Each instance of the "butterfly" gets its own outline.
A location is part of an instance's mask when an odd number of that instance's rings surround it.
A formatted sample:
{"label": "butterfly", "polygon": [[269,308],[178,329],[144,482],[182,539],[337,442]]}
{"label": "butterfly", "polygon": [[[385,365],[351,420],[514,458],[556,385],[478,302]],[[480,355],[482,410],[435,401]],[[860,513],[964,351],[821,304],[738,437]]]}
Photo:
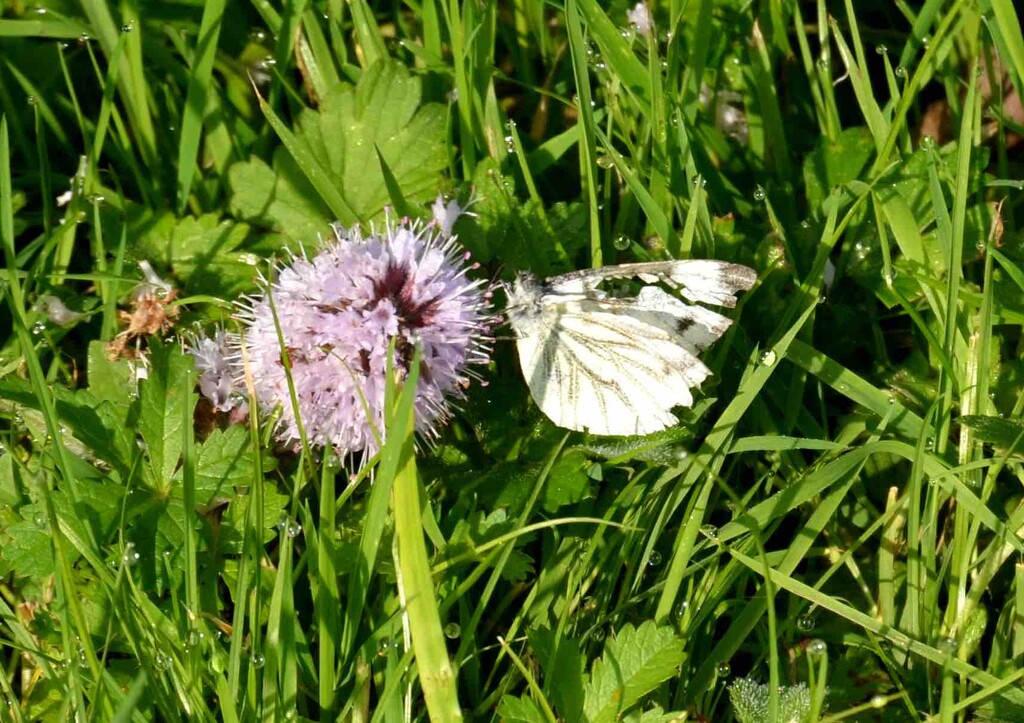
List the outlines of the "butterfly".
{"label": "butterfly", "polygon": [[[521,368],[535,403],[557,426],[602,435],[642,435],[659,431],[678,422],[670,409],[693,405],[692,388],[698,387],[712,372],[696,355],[723,335],[731,323],[730,319],[702,306],[686,303],[656,284],[664,284],[690,301],[733,307],[736,293],[750,289],[758,277],[754,270],[745,266],[714,260],[682,260],[625,264],[568,273],[541,281],[524,272],[504,287],[508,300],[505,314],[516,337]],[[636,278],[644,283],[635,296],[615,296],[599,288],[603,281]]]}

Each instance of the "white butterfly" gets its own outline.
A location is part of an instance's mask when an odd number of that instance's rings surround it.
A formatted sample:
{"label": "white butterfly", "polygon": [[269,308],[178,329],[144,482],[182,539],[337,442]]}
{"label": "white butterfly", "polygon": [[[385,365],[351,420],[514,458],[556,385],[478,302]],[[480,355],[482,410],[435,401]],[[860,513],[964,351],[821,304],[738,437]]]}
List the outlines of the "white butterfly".
{"label": "white butterfly", "polygon": [[[750,288],[757,279],[756,272],[746,266],[709,259],[625,264],[575,272],[540,281],[524,273],[506,286],[508,319],[516,335],[520,363],[534,401],[557,426],[604,435],[644,435],[678,423],[670,411],[675,406],[690,407],[693,402],[691,388],[699,386],[711,373],[696,354],[719,338],[732,323],[728,318],[701,306],[687,304],[653,283],[662,282],[692,301],[734,307],[736,293]],[[603,280],[636,277],[646,283],[635,297],[616,298],[597,288]]]}

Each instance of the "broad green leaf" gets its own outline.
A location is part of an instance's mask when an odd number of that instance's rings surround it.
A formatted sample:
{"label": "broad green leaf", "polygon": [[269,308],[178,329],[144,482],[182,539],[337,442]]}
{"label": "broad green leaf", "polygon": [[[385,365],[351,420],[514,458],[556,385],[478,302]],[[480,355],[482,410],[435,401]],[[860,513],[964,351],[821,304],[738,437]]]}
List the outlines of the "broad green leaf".
{"label": "broad green leaf", "polygon": [[575,256],[588,244],[588,210],[581,202],[555,204],[544,210],[532,201],[520,202],[512,180],[502,175],[495,161],[487,159],[478,164],[474,177],[474,188],[479,197],[471,209],[474,216],[461,217],[455,228],[461,242],[481,263],[499,258],[510,270],[525,269],[541,276],[576,268]]}
{"label": "broad green leaf", "polygon": [[27,577],[37,582],[54,573],[54,563],[50,535],[45,523],[38,523],[45,518],[35,506],[24,508],[23,513],[33,515],[33,519],[22,520],[8,527],[0,537],[0,556],[16,577]]}
{"label": "broad green leaf", "polygon": [[159,487],[169,487],[180,458],[183,442],[182,420],[186,417],[184,407],[194,408],[197,397],[194,393],[183,394],[184,377],[194,360],[175,346],[162,344],[151,338],[149,376],[140,383],[140,400],[139,429],[146,447],[152,483]]}
{"label": "broad green leaf", "polygon": [[617,719],[647,694],[653,691],[664,681],[676,674],[676,669],[684,659],[684,644],[671,627],[658,625],[652,621],[646,621],[637,628],[628,623],[606,642],[603,656],[594,663],[585,691],[584,713],[588,723],[609,723]]}
{"label": "broad green leaf", "polygon": [[500,720],[506,723],[547,723],[547,719],[544,715],[540,705],[528,697],[518,697],[507,695],[500,700],[497,712]]}
{"label": "broad green leaf", "polygon": [[191,289],[227,297],[233,296],[250,286],[255,274],[252,262],[252,254],[242,249],[251,233],[250,225],[222,219],[217,213],[179,219],[170,212],[164,212],[154,217],[145,214],[131,226],[139,231],[133,237],[132,249],[135,255],[151,262],[159,268],[170,268],[177,279]]}
{"label": "broad green leaf", "polygon": [[552,468],[545,484],[542,496],[542,505],[547,512],[554,513],[562,506],[578,502],[588,495],[590,484],[590,479],[587,473],[590,463],[581,451],[567,451],[558,460]]}
{"label": "broad green leaf", "polygon": [[844,130],[836,139],[831,140],[823,136],[817,148],[806,157],[803,172],[809,208],[816,209],[829,196],[831,189],[858,179],[875,151],[875,145],[870,131],[864,127],[854,127]]}
{"label": "broad green leaf", "polygon": [[249,449],[250,438],[248,430],[243,425],[234,425],[225,430],[216,430],[201,444],[197,446],[195,486],[195,503],[200,506],[209,505],[216,497],[232,499],[236,496],[235,488],[248,486],[253,474],[252,458]]}
{"label": "broad green leaf", "polygon": [[542,666],[544,673],[544,687],[551,703],[563,720],[578,721],[583,712],[585,675],[585,659],[577,642],[566,636],[558,636],[548,628],[537,628],[529,631],[529,642],[535,656]]}
{"label": "broad green leaf", "polygon": [[[306,156],[315,158],[360,222],[375,218],[390,201],[389,179],[409,204],[425,203],[437,193],[447,161],[444,144],[445,108],[438,104],[421,105],[421,83],[398,63],[387,61],[378,63],[364,73],[357,86],[342,85],[329,92],[317,110],[307,109],[300,114],[291,138]],[[329,225],[336,219],[290,153],[282,147],[274,153],[273,169],[257,159],[235,164],[229,171],[232,192],[231,207],[235,214],[281,232],[298,241],[310,243],[329,232]],[[390,180],[381,166],[380,159],[385,160]]]}
{"label": "broad green leaf", "polygon": [[127,360],[110,361],[107,356],[107,344],[98,340],[94,340],[89,343],[88,356],[88,390],[98,402],[109,402],[123,420],[127,420],[128,412],[134,398],[136,383],[132,363]]}

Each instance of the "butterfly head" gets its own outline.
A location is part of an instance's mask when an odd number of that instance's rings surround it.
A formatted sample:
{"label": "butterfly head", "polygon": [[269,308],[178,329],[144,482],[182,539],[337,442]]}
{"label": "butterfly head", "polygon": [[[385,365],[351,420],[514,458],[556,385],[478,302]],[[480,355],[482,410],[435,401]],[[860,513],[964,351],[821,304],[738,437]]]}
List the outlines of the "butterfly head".
{"label": "butterfly head", "polygon": [[533,275],[526,272],[518,272],[514,280],[503,284],[507,299],[506,314],[509,323],[518,337],[524,337],[529,336],[534,326],[543,314],[542,288]]}

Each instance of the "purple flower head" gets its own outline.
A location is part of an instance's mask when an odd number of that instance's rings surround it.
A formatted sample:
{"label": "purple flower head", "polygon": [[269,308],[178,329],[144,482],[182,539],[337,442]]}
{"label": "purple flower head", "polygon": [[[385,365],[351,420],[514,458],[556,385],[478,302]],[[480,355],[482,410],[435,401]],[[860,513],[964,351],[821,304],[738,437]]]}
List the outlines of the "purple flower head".
{"label": "purple flower head", "polygon": [[198,334],[189,335],[186,339],[187,350],[195,357],[195,366],[200,375],[199,386],[201,394],[209,400],[217,411],[226,412],[245,404],[238,381],[241,372],[237,352],[238,341],[236,335],[227,333],[223,328],[218,327],[213,336],[209,337]]}
{"label": "purple flower head", "polygon": [[282,360],[282,346],[290,364],[301,423],[311,444],[334,447],[341,454],[363,452],[366,457],[378,450],[375,433],[383,436],[384,398],[389,341],[394,340],[396,370],[406,374],[418,344],[422,351],[416,398],[416,430],[429,438],[447,417],[451,398],[461,398],[471,375],[468,365],[488,362],[490,339],[489,293],[484,282],[466,278],[468,255],[436,228],[388,219],[384,231],[364,237],[358,229],[335,228],[335,238],[315,257],[300,255],[278,269],[276,281],[264,281],[264,294],[249,298],[239,315],[245,326],[240,345],[248,359],[255,395],[264,411],[280,409],[276,435],[287,444],[295,445],[301,438]]}

